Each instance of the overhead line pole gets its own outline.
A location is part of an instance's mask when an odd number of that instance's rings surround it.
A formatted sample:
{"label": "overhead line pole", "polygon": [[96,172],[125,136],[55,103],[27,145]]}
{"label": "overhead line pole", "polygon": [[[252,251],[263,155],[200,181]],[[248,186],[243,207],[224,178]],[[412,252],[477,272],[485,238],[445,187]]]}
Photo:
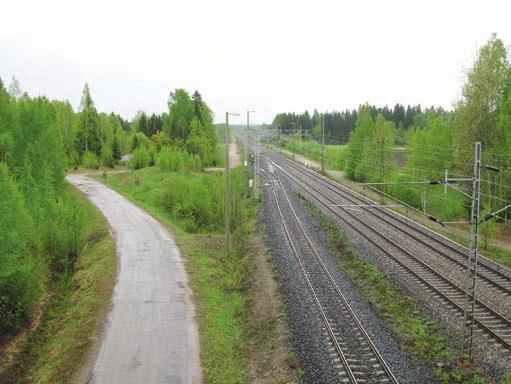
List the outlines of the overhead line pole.
{"label": "overhead line pole", "polygon": [[480,220],[479,218],[480,212],[480,184],[481,162],[481,142],[475,142],[474,175],[472,189],[472,201],[470,223],[470,236],[468,262],[466,277],[466,289],[464,311],[464,349],[468,353],[470,358],[472,358],[473,331],[475,320],[474,315],[474,311],[476,296],[476,285],[478,254],[478,232]]}
{"label": "overhead line pole", "polygon": [[325,160],[324,162],[325,152],[324,142],[325,134],[325,118],[323,113],[322,118],[322,145],[321,164],[321,169],[322,173],[325,173]]}
{"label": "overhead line pole", "polygon": [[224,182],[224,210],[225,232],[225,242],[226,250],[228,254],[231,252],[232,246],[230,228],[231,214],[230,210],[231,206],[231,192],[230,173],[229,150],[229,115],[238,116],[240,115],[237,113],[232,113],[226,112],[226,120],[224,134],[225,159]]}
{"label": "overhead line pole", "polygon": [[260,163],[259,165],[260,155],[259,156],[260,148],[260,135],[256,135],[256,151],[255,162],[256,170],[254,178],[255,178],[254,189],[256,199],[257,198],[259,198],[259,169]]}
{"label": "overhead line pole", "polygon": [[381,164],[380,173],[380,177],[382,185],[380,187],[381,191],[380,196],[380,204],[383,205],[384,199],[383,191],[384,187],[385,180],[384,179],[384,166],[385,168],[384,159],[384,137],[382,136],[380,148],[381,152],[380,157]]}

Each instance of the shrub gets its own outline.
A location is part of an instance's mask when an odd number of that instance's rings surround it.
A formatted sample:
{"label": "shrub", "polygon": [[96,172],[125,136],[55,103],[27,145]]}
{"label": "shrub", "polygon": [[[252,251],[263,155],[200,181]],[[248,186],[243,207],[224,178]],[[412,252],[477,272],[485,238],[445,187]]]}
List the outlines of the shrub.
{"label": "shrub", "polygon": [[158,198],[158,204],[172,216],[178,219],[183,219],[185,228],[188,232],[211,231],[215,231],[222,227],[223,219],[223,185],[221,175],[211,174],[206,174],[191,178],[185,175],[179,174],[173,174],[166,187]]}
{"label": "shrub", "polygon": [[168,171],[179,172],[183,170],[196,171],[200,170],[202,167],[202,162],[199,156],[188,153],[188,152],[172,148],[167,146],[162,148],[157,157],[156,164],[161,170]]}
{"label": "shrub", "polygon": [[71,191],[66,191],[55,205],[54,216],[47,225],[52,229],[49,234],[46,244],[46,250],[50,257],[50,268],[53,273],[68,273],[72,272],[76,260],[82,249],[84,243],[83,232],[85,226],[84,209],[81,203]]}
{"label": "shrub", "polygon": [[36,286],[30,278],[29,272],[23,267],[16,267],[16,268],[0,271],[0,334],[6,335],[10,335],[14,334],[22,328],[26,323],[30,315],[36,289]]}
{"label": "shrub", "polygon": [[130,161],[130,167],[133,169],[139,169],[144,168],[150,165],[151,161],[151,156],[149,151],[146,147],[142,146],[140,146],[134,151],[132,155],[132,159]]}
{"label": "shrub", "polygon": [[82,161],[82,165],[86,168],[94,169],[98,169],[99,167],[99,162],[97,156],[92,152],[86,152],[83,154]]}

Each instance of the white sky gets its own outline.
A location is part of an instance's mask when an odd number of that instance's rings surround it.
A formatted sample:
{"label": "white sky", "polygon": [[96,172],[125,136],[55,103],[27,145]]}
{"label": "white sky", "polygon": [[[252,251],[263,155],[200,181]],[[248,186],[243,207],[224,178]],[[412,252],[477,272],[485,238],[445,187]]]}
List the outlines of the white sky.
{"label": "white sky", "polygon": [[[462,1],[455,0],[403,1],[327,1],[235,0],[99,1],[3,0],[0,9],[0,77],[8,84],[13,75],[20,81],[22,89],[33,95],[44,94],[51,98],[69,99],[74,107],[78,107],[83,83],[88,82],[98,110],[107,112],[116,111],[128,119],[140,108],[149,113],[165,111],[169,91],[175,88],[198,89],[215,113],[217,122],[223,120],[225,111],[240,112],[255,110],[252,121],[270,121],[276,112],[354,108],[365,102],[380,105],[408,104],[439,105],[449,108],[459,95],[466,71],[472,64],[478,49],[496,32],[506,45],[511,44],[511,2],[506,0]],[[244,122],[243,115],[232,122]]]}

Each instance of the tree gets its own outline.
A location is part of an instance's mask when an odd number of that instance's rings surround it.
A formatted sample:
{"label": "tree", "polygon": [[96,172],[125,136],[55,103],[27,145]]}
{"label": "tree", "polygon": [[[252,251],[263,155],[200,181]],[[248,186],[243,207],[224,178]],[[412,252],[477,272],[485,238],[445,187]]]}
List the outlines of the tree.
{"label": "tree", "polygon": [[78,121],[78,130],[76,142],[77,151],[81,154],[89,151],[94,153],[99,157],[101,150],[101,142],[99,128],[99,121],[98,114],[91,96],[88,84],[86,83],[83,90]]}
{"label": "tree", "polygon": [[16,100],[20,98],[21,97],[23,93],[20,86],[19,82],[13,75],[11,83],[9,86],[9,91],[8,91],[11,97]]}
{"label": "tree", "polygon": [[346,176],[352,180],[361,175],[357,175],[357,168],[365,154],[370,150],[370,144],[372,140],[374,131],[374,122],[371,113],[371,108],[367,104],[360,107],[355,129],[352,133],[350,137],[346,151],[348,156],[345,165]]}
{"label": "tree", "polygon": [[143,133],[148,137],[152,136],[151,135],[149,131],[147,115],[146,114],[144,111],[142,111],[139,116],[138,125],[138,130]]}
{"label": "tree", "polygon": [[169,110],[168,132],[165,132],[173,139],[178,139],[185,142],[190,132],[190,125],[194,115],[194,105],[187,92],[183,89],[176,89],[175,91],[170,93],[168,104]]}
{"label": "tree", "polygon": [[118,138],[116,134],[114,137],[114,140],[112,146],[112,155],[115,162],[116,160],[116,162],[120,160],[122,156],[121,148],[119,139]]}
{"label": "tree", "polygon": [[63,102],[54,100],[53,105],[56,112],[56,125],[61,135],[63,141],[64,149],[67,158],[73,165],[77,165],[78,161],[75,145],[77,132],[76,133],[77,126],[75,116],[75,114],[71,105],[68,101]]}
{"label": "tree", "polygon": [[503,97],[507,80],[510,72],[506,49],[502,41],[494,34],[490,40],[480,49],[478,57],[473,67],[468,73],[467,81],[463,88],[462,99],[458,102],[455,117],[454,138],[455,154],[460,163],[465,163],[464,171],[469,173],[471,168],[470,161],[475,140],[481,141],[484,149],[489,148],[494,144],[497,134],[498,106]]}

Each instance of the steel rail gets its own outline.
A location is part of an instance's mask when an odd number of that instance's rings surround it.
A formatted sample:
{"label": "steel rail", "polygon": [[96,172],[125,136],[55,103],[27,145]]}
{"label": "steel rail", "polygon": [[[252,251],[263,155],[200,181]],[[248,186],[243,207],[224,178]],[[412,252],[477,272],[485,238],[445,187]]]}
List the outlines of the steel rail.
{"label": "steel rail", "polygon": [[[466,259],[467,255],[457,248],[441,240],[443,237],[439,238],[430,232],[430,230],[421,226],[411,225],[408,218],[401,219],[400,215],[384,207],[381,209],[366,209],[362,208],[366,213],[370,214],[401,232],[406,236],[427,247],[434,252],[447,259],[458,266],[462,269],[466,269],[466,262],[463,262],[445,252],[441,251],[432,244],[410,233],[406,230],[388,219],[379,215],[380,213],[421,235],[424,236]],[[376,204],[369,199],[346,187],[332,181],[314,172],[304,168],[288,159],[282,156],[295,169],[304,175],[320,183],[326,188],[340,197],[353,203],[357,201],[370,202]],[[483,274],[479,273],[477,277],[506,294],[511,296],[511,276],[507,275],[485,263],[480,263]],[[499,282],[485,274],[493,274],[497,276],[496,278],[503,280],[509,287],[504,286]],[[350,197],[347,197],[342,194],[339,190],[341,190]]]}
{"label": "steel rail", "polygon": [[[334,289],[345,308],[376,359],[383,370],[389,382],[398,384],[398,381],[386,363],[367,333],[353,310],[333,278],[307,233],[302,223],[292,205],[283,187],[277,174],[275,172],[275,177],[281,187],[283,195],[286,201],[293,218],[300,229],[300,231],[306,241],[308,247],[318,262],[329,283]],[[334,339],[334,346],[341,358],[341,360],[350,380],[354,380],[353,383],[362,382],[366,380],[357,380],[341,347],[329,323],[328,319],[310,280],[305,266],[294,243],[291,233],[288,228],[283,215],[281,207],[278,201],[275,185],[276,184],[272,183],[272,190],[281,220],[288,240],[306,278],[307,283],[319,308],[328,331],[330,337]]]}
{"label": "steel rail", "polygon": [[[373,228],[355,215],[346,210],[344,212],[356,222],[360,223],[366,230],[361,229],[341,215],[328,204],[321,200],[318,195],[331,202],[332,200],[312,185],[302,186],[303,182],[279,165],[275,163],[272,163],[285,174],[297,185],[309,195],[320,203],[342,221],[379,249],[408,273],[413,276],[457,310],[458,312],[463,313],[463,307],[448,295],[437,288],[423,276],[409,267],[390,251],[371,237],[367,232],[375,234],[389,244],[390,244],[411,260],[438,278],[459,295],[464,298],[464,290],[452,282],[447,278],[424,262],[413,255],[408,251],[395,242]],[[496,320],[501,323],[496,327],[504,325],[506,330],[511,330],[511,322],[507,319],[476,299],[477,311],[483,311],[492,316],[492,320]],[[507,340],[476,317],[475,322],[479,328],[483,330],[507,349],[511,351],[511,340]],[[310,189],[314,190],[317,195],[310,193]]]}

